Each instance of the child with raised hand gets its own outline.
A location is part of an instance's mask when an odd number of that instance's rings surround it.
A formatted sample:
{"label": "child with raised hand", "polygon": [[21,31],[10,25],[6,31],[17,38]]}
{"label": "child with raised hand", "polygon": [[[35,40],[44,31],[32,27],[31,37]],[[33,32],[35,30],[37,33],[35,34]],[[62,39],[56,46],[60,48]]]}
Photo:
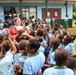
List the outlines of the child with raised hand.
{"label": "child with raised hand", "polygon": [[18,60],[17,64],[15,64],[14,68],[16,75],[20,75],[18,74],[22,75],[23,68],[24,64],[24,62],[28,57],[29,59],[29,54],[28,56],[26,45],[27,41],[25,40],[21,40],[19,43],[19,51],[21,54],[21,55]]}
{"label": "child with raised hand", "polygon": [[11,48],[12,49],[7,52],[3,52],[4,50],[2,49],[4,49],[1,45],[0,48],[0,75],[12,75],[8,73],[10,72],[8,70],[12,67],[9,65],[12,65],[13,60],[13,56],[16,52],[16,48],[10,37],[10,35],[9,30],[6,30],[7,34],[6,35],[9,41]]}
{"label": "child with raised hand", "polygon": [[66,67],[66,64],[68,60],[68,52],[63,48],[58,48],[55,52],[55,53],[54,57],[56,62],[56,66],[49,68],[44,71],[43,75],[74,75],[73,69],[72,71],[71,69]]}

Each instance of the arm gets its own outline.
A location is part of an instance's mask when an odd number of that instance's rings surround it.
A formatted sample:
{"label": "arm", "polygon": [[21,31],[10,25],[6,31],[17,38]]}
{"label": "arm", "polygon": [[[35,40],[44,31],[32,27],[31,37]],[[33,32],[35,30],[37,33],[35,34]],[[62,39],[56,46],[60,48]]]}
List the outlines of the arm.
{"label": "arm", "polygon": [[35,38],[33,36],[29,35],[29,33],[27,31],[22,34],[23,35],[29,38]]}
{"label": "arm", "polygon": [[7,34],[6,35],[9,41],[12,51],[13,54],[15,54],[17,50],[12,40],[11,41],[9,30],[6,30]]}
{"label": "arm", "polygon": [[49,42],[51,39],[48,34],[46,28],[42,29],[44,30],[44,32],[46,35],[48,39]]}

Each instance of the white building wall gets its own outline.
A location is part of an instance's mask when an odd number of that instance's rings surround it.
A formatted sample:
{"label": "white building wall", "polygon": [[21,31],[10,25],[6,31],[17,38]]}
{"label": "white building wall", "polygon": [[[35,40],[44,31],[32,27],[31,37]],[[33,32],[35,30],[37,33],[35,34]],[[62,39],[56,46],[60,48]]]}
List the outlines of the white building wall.
{"label": "white building wall", "polygon": [[4,11],[2,6],[0,6],[0,18],[2,21],[3,23],[4,21]]}

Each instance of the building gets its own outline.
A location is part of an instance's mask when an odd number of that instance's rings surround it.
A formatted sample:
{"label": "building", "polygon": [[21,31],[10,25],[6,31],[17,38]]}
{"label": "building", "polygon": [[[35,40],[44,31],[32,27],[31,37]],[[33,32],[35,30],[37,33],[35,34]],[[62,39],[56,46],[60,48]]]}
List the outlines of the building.
{"label": "building", "polygon": [[21,19],[26,17],[28,20],[29,17],[34,15],[35,19],[40,18],[40,19],[45,18],[46,18],[49,14],[52,19],[53,17],[53,16],[57,19],[65,19],[65,16],[68,15],[69,19],[72,19],[73,5],[76,1],[76,0],[0,0],[0,20],[1,18],[4,23],[6,16],[9,16],[12,20],[14,17],[15,16],[19,16]]}

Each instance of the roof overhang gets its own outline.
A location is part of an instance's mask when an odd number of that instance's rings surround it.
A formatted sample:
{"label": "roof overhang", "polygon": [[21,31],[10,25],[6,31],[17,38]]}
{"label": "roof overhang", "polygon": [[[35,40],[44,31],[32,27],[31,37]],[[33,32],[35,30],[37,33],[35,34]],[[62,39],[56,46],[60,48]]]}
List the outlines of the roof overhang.
{"label": "roof overhang", "polygon": [[0,0],[0,3],[5,3],[9,2],[7,3],[14,2],[12,3],[16,2],[20,2],[20,1],[24,3],[24,2],[27,3],[45,3],[47,1],[47,3],[65,3],[67,1],[69,5],[70,4],[75,4],[76,2],[76,0],[4,0]]}

